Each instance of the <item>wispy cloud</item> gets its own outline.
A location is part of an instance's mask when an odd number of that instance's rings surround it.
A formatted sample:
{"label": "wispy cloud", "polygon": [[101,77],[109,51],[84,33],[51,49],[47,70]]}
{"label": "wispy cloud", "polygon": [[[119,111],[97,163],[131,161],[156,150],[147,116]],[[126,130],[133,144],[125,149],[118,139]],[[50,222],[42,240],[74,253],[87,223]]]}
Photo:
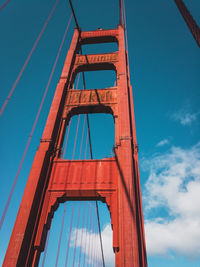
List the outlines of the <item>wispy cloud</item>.
{"label": "wispy cloud", "polygon": [[159,147],[161,147],[165,145],[169,144],[169,140],[168,139],[164,139],[162,140],[159,142],[158,142],[156,146]]}
{"label": "wispy cloud", "polygon": [[[199,143],[189,149],[185,150],[178,147],[172,147],[170,151],[164,154],[153,156],[150,160],[146,160],[146,168],[149,168],[149,177],[146,186],[144,197],[145,214],[146,216],[145,225],[147,248],[148,254],[165,254],[169,255],[172,251],[179,254],[194,258],[200,258],[200,171],[200,143]],[[165,211],[165,216],[150,217],[150,213],[152,216],[152,211],[157,212],[156,214],[161,214]],[[158,212],[162,210],[162,213]]]}
{"label": "wispy cloud", "polygon": [[[95,259],[101,266],[102,262],[102,256],[101,252],[99,234],[93,232],[86,229],[79,228],[78,230],[77,239],[77,245],[78,247],[82,247],[82,250],[85,254],[87,258],[87,262],[93,265],[93,260]],[[112,247],[113,234],[110,223],[109,225],[108,223],[104,228],[101,233],[103,246],[103,249],[105,261],[106,266],[110,267],[114,267],[115,258]],[[76,229],[73,229],[72,237],[72,241],[70,245],[72,247],[76,246],[75,245],[76,235],[77,231]],[[82,243],[81,240],[81,235],[82,237]]]}
{"label": "wispy cloud", "polygon": [[196,121],[200,113],[200,112],[194,113],[189,112],[186,110],[182,109],[178,111],[172,115],[172,118],[177,121],[181,123],[181,125],[185,126],[189,126],[190,125],[195,121]]}

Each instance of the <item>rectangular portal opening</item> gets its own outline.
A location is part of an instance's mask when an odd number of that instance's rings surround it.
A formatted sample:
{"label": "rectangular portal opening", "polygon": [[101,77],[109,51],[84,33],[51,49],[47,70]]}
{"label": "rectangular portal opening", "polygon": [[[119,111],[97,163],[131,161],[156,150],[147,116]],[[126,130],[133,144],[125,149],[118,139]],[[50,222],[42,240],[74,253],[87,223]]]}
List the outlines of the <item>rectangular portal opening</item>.
{"label": "rectangular portal opening", "polygon": [[[82,114],[73,116],[70,121],[66,129],[64,142],[62,152],[62,159],[78,160],[91,159],[91,149],[92,151],[92,155],[93,159],[99,159],[108,158],[114,156],[112,151],[115,141],[115,129],[113,116],[110,114],[103,114],[88,114],[88,119],[86,114]],[[89,119],[89,132],[88,129],[88,121]]]}

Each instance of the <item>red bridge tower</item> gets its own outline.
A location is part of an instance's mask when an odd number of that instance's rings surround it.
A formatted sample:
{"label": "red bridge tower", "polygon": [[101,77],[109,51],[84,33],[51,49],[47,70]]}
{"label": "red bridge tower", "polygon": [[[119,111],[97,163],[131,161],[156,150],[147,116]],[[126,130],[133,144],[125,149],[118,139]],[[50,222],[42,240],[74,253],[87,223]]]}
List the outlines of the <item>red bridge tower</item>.
{"label": "red bridge tower", "polygon": [[[54,214],[60,203],[69,200],[100,200],[106,202],[110,211],[113,230],[113,245],[117,267],[147,267],[143,220],[138,161],[138,148],[136,138],[132,90],[129,77],[129,68],[125,49],[124,32],[123,26],[119,25],[117,29],[110,30],[84,31],[75,30],[72,41],[55,94],[41,141],[34,160],[9,244],[3,265],[4,267],[17,266],[38,266],[40,254],[44,249],[46,237]],[[113,115],[115,126],[115,157],[99,160],[65,160],[60,158],[66,127],[73,115],[85,113],[109,113]],[[72,86],[78,72],[95,70],[116,70],[117,82],[115,87],[104,89],[74,90]],[[105,42],[116,42],[118,46],[118,51],[112,53],[79,55],[82,44],[107,43]]]}

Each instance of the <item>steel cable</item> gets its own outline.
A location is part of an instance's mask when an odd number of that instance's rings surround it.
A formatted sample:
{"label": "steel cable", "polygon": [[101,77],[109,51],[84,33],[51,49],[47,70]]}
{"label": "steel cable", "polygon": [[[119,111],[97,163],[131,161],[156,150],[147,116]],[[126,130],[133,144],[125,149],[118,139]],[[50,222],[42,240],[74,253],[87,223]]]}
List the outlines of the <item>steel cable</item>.
{"label": "steel cable", "polygon": [[57,0],[48,17],[43,27],[34,44],[26,60],[17,77],[17,78],[14,83],[3,105],[0,110],[0,116],[2,115],[16,87],[26,67],[29,62],[34,51],[38,44],[38,43],[42,36],[50,19],[52,16],[59,1],[60,0]]}
{"label": "steel cable", "polygon": [[33,126],[27,142],[20,164],[12,186],[10,191],[9,196],[4,209],[0,222],[0,231],[3,224],[8,208],[9,205],[19,176],[21,169],[27,153],[31,140],[37,124],[46,96],[47,93],[53,76],[55,69],[58,60],[66,37],[70,23],[71,23],[72,15],[71,15],[66,29],[58,52],[48,81],[43,97],[38,110]]}

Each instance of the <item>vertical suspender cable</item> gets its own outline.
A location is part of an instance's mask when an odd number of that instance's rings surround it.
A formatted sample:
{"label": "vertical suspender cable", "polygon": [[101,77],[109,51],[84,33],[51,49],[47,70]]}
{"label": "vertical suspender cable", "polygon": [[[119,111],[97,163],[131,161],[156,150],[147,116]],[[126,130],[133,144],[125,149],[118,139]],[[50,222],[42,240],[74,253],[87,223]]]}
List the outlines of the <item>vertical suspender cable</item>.
{"label": "vertical suspender cable", "polygon": [[83,142],[84,132],[85,128],[86,116],[84,116],[83,130],[82,134],[81,145],[80,150],[79,159],[81,159],[82,147]]}
{"label": "vertical suspender cable", "polygon": [[[96,207],[98,220],[98,224],[100,240],[101,245],[102,257],[103,266],[105,267],[105,265],[103,249],[101,234],[100,221],[99,219],[98,204],[96,200]],[[91,139],[90,132],[89,121],[88,114],[86,115],[87,117],[88,133],[90,149],[90,154],[92,160],[93,158],[92,152]],[[77,21],[74,10],[72,4],[71,0],[69,0],[72,11],[76,25],[78,30],[80,31],[80,28]],[[86,89],[85,80],[84,72],[82,72],[83,77],[83,81],[84,89]],[[121,18],[121,13],[120,14],[120,20]],[[82,48],[81,50],[81,55],[82,53]],[[121,10],[119,11],[121,12]],[[121,1],[120,2],[121,4]]]}
{"label": "vertical suspender cable", "polygon": [[[91,142],[90,129],[88,114],[86,114],[87,116],[88,133],[89,138],[90,150],[90,155],[91,159],[93,159],[92,148]],[[101,234],[100,221],[98,220],[99,233],[101,245],[102,254],[102,258],[103,266],[105,267],[105,263],[104,258],[103,248]],[[84,72],[82,72],[83,76],[83,81],[84,89],[86,89],[85,80]],[[96,202],[96,207],[98,215],[98,218],[100,217],[99,216],[98,207],[97,200]],[[82,51],[81,52],[82,54]]]}
{"label": "vertical suspender cable", "polygon": [[[101,247],[102,257],[103,266],[105,267],[105,263],[104,258],[103,248],[101,234],[101,230],[99,216],[98,207],[97,200],[96,203],[96,208],[98,215],[97,214],[98,218],[98,222],[99,232]],[[88,132],[89,141],[90,149],[90,155],[91,159],[93,159],[92,148],[91,142],[90,129],[88,114],[86,114],[87,118]],[[85,80],[84,72],[82,72],[83,76],[83,80],[84,90],[86,89]],[[81,52],[82,54],[82,49]]]}
{"label": "vertical suspender cable", "polygon": [[[68,263],[69,249],[71,238],[72,227],[74,212],[75,203],[73,202],[72,214],[71,219],[70,228],[68,242],[67,249],[67,253],[66,257],[65,266],[66,267]],[[74,145],[73,150],[72,160],[74,159],[74,155],[77,141],[78,131],[79,127],[80,115],[79,115],[78,119],[76,132]],[[78,86],[79,78],[77,82],[77,88]]]}
{"label": "vertical suspender cable", "polygon": [[[63,159],[65,157],[66,151],[68,140],[71,123],[71,120],[70,120],[68,128],[67,133],[65,144],[63,152]],[[78,88],[79,81],[80,75],[80,74],[79,72],[79,76],[78,76],[76,88]]]}
{"label": "vertical suspender cable", "polygon": [[[93,159],[92,146],[91,141],[90,128],[89,121],[89,117],[88,113],[86,114],[87,120],[88,133],[89,141],[90,151],[91,159]],[[84,89],[85,90],[86,90],[85,77],[84,72],[82,72],[83,83]],[[82,53],[82,48],[81,50],[81,55]]]}
{"label": "vertical suspender cable", "polygon": [[86,207],[86,203],[84,200],[84,204],[83,217],[82,228],[81,233],[80,248],[79,256],[78,267],[80,267],[81,256],[82,248],[83,233],[84,227],[85,212]]}
{"label": "vertical suspender cable", "polygon": [[86,226],[85,235],[85,246],[84,257],[83,264],[85,264],[85,259],[87,244],[87,231],[89,219],[89,208],[90,206],[88,201],[88,203],[87,218]]}
{"label": "vertical suspender cable", "polygon": [[[76,230],[76,236],[75,241],[74,252],[73,263],[73,267],[75,263],[76,252],[77,244],[78,233],[79,221],[80,215],[81,201],[79,201],[79,205],[78,218]],[[81,157],[82,147],[84,134],[85,126],[86,117],[84,117],[84,121],[82,134],[81,143],[79,157],[79,161]],[[84,212],[85,210],[85,201],[84,203]],[[84,218],[84,214],[83,213],[83,218]],[[84,223],[84,219],[83,220]]]}
{"label": "vertical suspender cable", "polygon": [[86,141],[85,154],[85,160],[87,155],[87,151],[88,137],[88,130],[87,133]]}
{"label": "vertical suspender cable", "polygon": [[[82,228],[81,235],[80,249],[79,256],[78,267],[80,267],[81,258],[82,246],[83,239],[84,225],[85,212],[86,206],[86,202],[84,202],[84,205],[83,218]],[[88,131],[87,133],[86,142],[85,151],[85,155],[84,159],[86,159],[87,146],[88,136]],[[88,206],[87,217],[87,221],[86,226],[88,223],[89,207],[89,203]],[[86,117],[85,115],[84,122],[84,127],[85,129],[85,121]],[[83,131],[84,134],[84,129]],[[81,146],[82,148],[82,143]],[[87,230],[87,225],[86,228]],[[80,154],[81,156],[81,153]]]}
{"label": "vertical suspender cable", "polygon": [[59,237],[59,241],[58,245],[57,254],[56,260],[55,267],[57,267],[58,263],[58,262],[60,251],[61,242],[63,230],[64,223],[66,211],[67,202],[65,202],[63,216],[62,220],[61,229]]}
{"label": "vertical suspender cable", "polygon": [[102,238],[101,233],[100,221],[99,216],[98,203],[96,200],[96,207],[97,217],[98,225],[99,235],[101,248],[102,260],[103,267],[105,267],[104,255],[103,250]]}
{"label": "vertical suspender cable", "polygon": [[95,204],[94,207],[94,217],[93,230],[93,234],[94,232],[93,237],[93,244],[92,249],[93,247],[92,254],[92,266],[96,265],[95,264],[95,245],[96,241],[95,243],[96,239],[95,224]]}
{"label": "vertical suspender cable", "polygon": [[69,134],[71,123],[71,119],[68,126],[68,127],[66,139],[64,148],[62,158],[64,158],[65,157],[67,145]]}
{"label": "vertical suspender cable", "polygon": [[8,201],[7,199],[6,205],[4,209],[3,214],[0,221],[0,231],[3,224],[8,208],[9,205],[15,188],[20,172],[25,158],[31,141],[36,126],[42,109],[46,95],[48,91],[57,63],[58,60],[67,34],[70,23],[71,23],[72,15],[71,15],[66,29],[58,52],[48,81],[43,97],[37,113],[33,126],[26,145],[25,150],[22,157],[18,170],[13,183],[11,190],[9,194]]}
{"label": "vertical suspender cable", "polygon": [[47,249],[49,240],[50,232],[50,231],[49,229],[47,236],[47,238],[45,246],[44,254],[42,263],[42,267],[44,267],[45,262],[46,258]]}
{"label": "vertical suspender cable", "polygon": [[93,218],[93,209],[92,202],[90,202],[91,204],[91,214],[90,219],[89,234],[89,238],[88,247],[88,251],[87,255],[88,253],[88,258],[87,265],[87,267],[90,261],[90,254],[91,240],[91,235],[92,235],[91,231]]}
{"label": "vertical suspender cable", "polygon": [[34,51],[37,46],[40,39],[44,32],[49,21],[52,16],[55,9],[59,1],[60,0],[57,0],[47,19],[40,33],[31,50],[23,66],[18,75],[16,80],[13,85],[3,105],[0,110],[0,116],[1,116],[5,109],[18,83],[28,63],[29,62],[32,55]]}
{"label": "vertical suspender cable", "polygon": [[[85,267],[86,258],[86,254],[88,250],[89,242],[87,242],[87,238],[88,234],[89,231],[89,235],[90,233],[90,229],[88,232],[87,232],[88,225],[89,219],[89,215],[87,219],[86,233],[85,248],[84,258],[83,267]],[[89,230],[91,227],[91,223],[92,211],[92,209],[89,201],[88,204],[88,209],[90,209],[90,219]]]}
{"label": "vertical suspender cable", "polygon": [[76,251],[77,244],[78,232],[79,222],[80,216],[81,202],[80,200],[79,202],[78,217],[77,221],[76,232],[75,243],[74,250],[73,263],[73,267],[75,263]]}
{"label": "vertical suspender cable", "polygon": [[[76,132],[75,139],[75,145],[77,141],[77,139],[78,132],[80,119],[80,114],[79,113],[78,119]],[[74,144],[73,152],[72,159],[74,159],[74,157],[76,145],[75,146]]]}
{"label": "vertical suspender cable", "polygon": [[71,238],[72,225],[73,221],[74,211],[75,203],[73,200],[73,204],[72,211],[71,220],[69,234],[68,243],[67,247],[67,251],[65,263],[65,267],[67,267],[69,253],[69,249]]}
{"label": "vertical suspender cable", "polygon": [[[63,215],[62,221],[60,234],[59,239],[57,254],[55,267],[56,265],[57,267],[59,257],[60,249],[62,235],[63,231],[64,221],[66,210],[67,202],[65,202],[64,210]],[[69,123],[66,139],[65,144],[65,145],[63,153],[63,159],[65,156],[66,151],[67,147],[69,134],[71,123],[71,119]],[[77,83],[77,87],[78,87],[79,79],[78,77]]]}
{"label": "vertical suspender cable", "polygon": [[[90,243],[90,247],[89,247],[90,249],[88,255],[88,265],[92,265],[93,266],[92,264],[93,260],[93,256],[94,244],[93,246],[94,240],[94,235],[95,237],[94,231],[94,227],[95,223],[94,225],[95,217],[95,205],[92,205],[93,211],[92,223],[92,227],[90,235],[91,239]],[[93,201],[92,204],[94,204]]]}

